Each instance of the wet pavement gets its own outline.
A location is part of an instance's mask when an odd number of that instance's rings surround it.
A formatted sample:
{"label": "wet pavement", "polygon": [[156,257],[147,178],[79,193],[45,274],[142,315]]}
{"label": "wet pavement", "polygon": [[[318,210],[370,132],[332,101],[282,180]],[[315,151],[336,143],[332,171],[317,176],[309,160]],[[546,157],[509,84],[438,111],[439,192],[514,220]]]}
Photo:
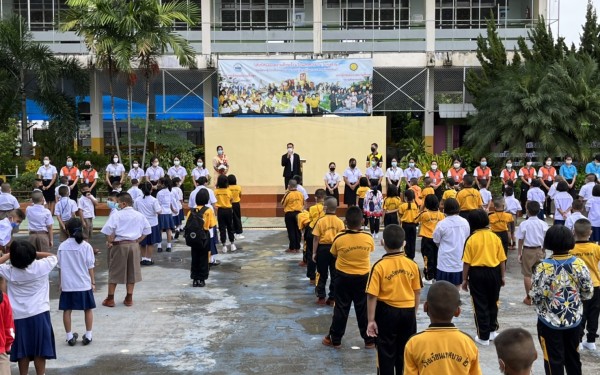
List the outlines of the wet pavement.
{"label": "wet pavement", "polygon": [[[125,293],[123,286],[118,286],[115,298],[117,305],[114,309],[100,306],[106,294],[106,251],[97,256],[97,282],[95,318],[92,343],[88,346],[69,347],[65,341],[61,312],[58,308],[57,270],[52,273],[51,314],[56,337],[57,359],[48,361],[46,374],[281,374],[375,374],[375,351],[364,349],[352,311],[340,351],[320,344],[331,323],[332,308],[316,306],[313,290],[305,276],[306,269],[298,266],[301,254],[284,254],[287,242],[285,230],[246,230],[246,239],[238,241],[238,251],[220,255],[221,265],[212,269],[206,288],[192,288],[189,276],[190,254],[182,239],[176,244],[172,253],[164,252],[155,256],[156,265],[143,268],[143,281],[135,286],[134,307],[125,307],[122,303]],[[523,327],[535,334],[536,315],[532,308],[521,303],[524,294],[515,252],[511,252],[506,287],[501,291],[500,328]],[[474,337],[475,331],[470,302],[466,293],[461,293],[463,314],[454,320],[458,327]],[[479,347],[483,374],[499,374],[494,346]],[[585,374],[600,374],[600,354],[587,351],[581,355]],[[73,328],[81,335],[85,332],[82,312],[73,312]],[[418,330],[428,326],[427,315],[421,311],[418,315]],[[96,234],[91,243],[102,250],[103,236]],[[534,374],[543,374],[542,361],[537,360],[534,367]],[[385,251],[378,245],[372,259],[379,259]],[[422,258],[418,253],[416,259],[422,268]],[[424,286],[422,296],[424,300],[428,286]],[[14,364],[13,375],[18,373]]]}

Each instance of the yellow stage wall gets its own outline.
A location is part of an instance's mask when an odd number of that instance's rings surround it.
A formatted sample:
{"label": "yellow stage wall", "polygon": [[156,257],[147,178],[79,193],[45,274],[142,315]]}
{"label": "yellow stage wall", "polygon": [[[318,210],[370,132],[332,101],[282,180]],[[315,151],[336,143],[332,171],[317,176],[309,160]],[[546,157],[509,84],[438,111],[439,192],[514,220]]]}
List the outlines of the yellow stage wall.
{"label": "yellow stage wall", "polygon": [[379,151],[385,154],[386,144],[386,117],[382,116],[373,117],[309,117],[287,118],[205,118],[206,164],[212,165],[212,159],[216,154],[216,145],[222,145],[230,163],[230,173],[236,175],[238,182],[243,188],[252,187],[262,189],[250,189],[254,193],[265,193],[282,192],[284,180],[282,176],[281,156],[287,152],[286,145],[289,141],[294,143],[296,152],[306,161],[303,171],[304,186],[311,188],[324,185],[323,179],[328,170],[328,164],[332,161],[337,164],[337,172],[342,175],[351,157],[356,158],[358,166],[364,174],[366,157],[370,150],[370,143],[379,144]]}

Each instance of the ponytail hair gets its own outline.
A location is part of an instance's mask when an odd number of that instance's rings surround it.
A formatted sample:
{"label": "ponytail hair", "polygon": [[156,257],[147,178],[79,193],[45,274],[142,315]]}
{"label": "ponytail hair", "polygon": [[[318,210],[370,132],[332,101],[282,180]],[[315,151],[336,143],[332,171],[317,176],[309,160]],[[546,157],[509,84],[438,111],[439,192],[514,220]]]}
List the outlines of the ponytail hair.
{"label": "ponytail hair", "polygon": [[405,197],[407,201],[408,205],[408,209],[411,209],[411,203],[414,201],[415,197],[415,192],[411,189],[409,189],[405,191]]}
{"label": "ponytail hair", "polygon": [[78,244],[82,243],[84,239],[83,233],[82,222],[79,218],[74,217],[67,221],[65,225],[67,231],[69,235],[69,237],[74,238]]}
{"label": "ponytail hair", "polygon": [[147,181],[146,181],[141,184],[140,188],[144,196],[144,198],[147,196],[151,195],[152,189],[152,185]]}

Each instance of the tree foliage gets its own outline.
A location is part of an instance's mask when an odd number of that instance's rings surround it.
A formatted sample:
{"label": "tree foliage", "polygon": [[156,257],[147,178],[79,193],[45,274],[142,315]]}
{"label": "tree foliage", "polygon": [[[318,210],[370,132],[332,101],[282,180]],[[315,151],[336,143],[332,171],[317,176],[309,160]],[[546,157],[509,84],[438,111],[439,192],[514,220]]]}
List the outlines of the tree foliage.
{"label": "tree foliage", "polygon": [[579,53],[588,55],[599,64],[600,62],[600,25],[598,24],[597,13],[591,1],[588,1],[586,13],[586,20],[582,28],[582,33],[580,39]]}

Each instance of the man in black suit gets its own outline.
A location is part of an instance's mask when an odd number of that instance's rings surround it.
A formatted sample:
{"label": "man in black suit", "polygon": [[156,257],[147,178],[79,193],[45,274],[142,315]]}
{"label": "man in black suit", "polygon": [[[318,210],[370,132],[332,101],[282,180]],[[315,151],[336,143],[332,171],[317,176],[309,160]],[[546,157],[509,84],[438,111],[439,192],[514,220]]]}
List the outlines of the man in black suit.
{"label": "man in black suit", "polygon": [[294,175],[302,175],[300,157],[300,155],[294,153],[294,145],[288,142],[287,147],[288,152],[282,156],[281,161],[281,166],[284,167],[283,175],[285,183],[285,189],[289,188],[288,187],[289,180],[293,178]]}

